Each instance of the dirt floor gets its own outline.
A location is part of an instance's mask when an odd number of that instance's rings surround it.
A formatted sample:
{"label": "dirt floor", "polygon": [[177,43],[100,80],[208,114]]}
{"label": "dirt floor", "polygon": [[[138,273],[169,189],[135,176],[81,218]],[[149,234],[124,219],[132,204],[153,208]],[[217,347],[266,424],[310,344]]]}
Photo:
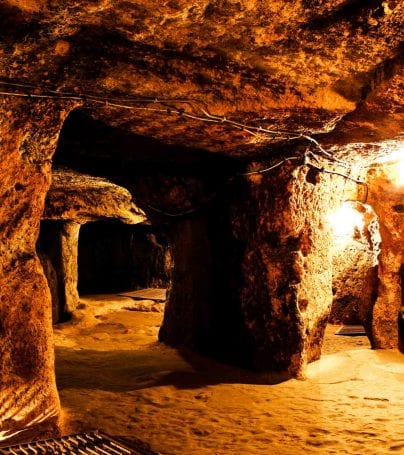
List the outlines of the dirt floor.
{"label": "dirt floor", "polygon": [[257,379],[247,373],[192,354],[182,354],[157,342],[157,334],[162,318],[162,312],[139,312],[136,308],[155,310],[159,308],[149,302],[137,303],[129,298],[113,296],[82,297],[82,304],[73,321],[55,327],[57,378],[63,410],[63,434],[99,429],[113,435],[137,436],[162,454],[235,454],[240,455],[269,454],[371,454],[404,453],[404,356],[396,351],[371,351],[367,338],[334,336],[337,326],[329,326],[322,359],[308,366],[306,379],[277,383],[274,377],[263,378],[275,384],[257,384]]}

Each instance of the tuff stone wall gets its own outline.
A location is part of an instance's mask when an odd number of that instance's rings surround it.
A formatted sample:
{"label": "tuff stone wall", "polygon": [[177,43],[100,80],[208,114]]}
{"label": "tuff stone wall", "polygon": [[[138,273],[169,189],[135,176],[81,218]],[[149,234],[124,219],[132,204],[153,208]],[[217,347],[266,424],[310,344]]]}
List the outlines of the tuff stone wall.
{"label": "tuff stone wall", "polygon": [[134,224],[146,221],[145,213],[133,203],[131,195],[129,191],[104,179],[76,172],[70,169],[64,169],[52,168],[52,183],[46,197],[45,208],[42,218],[49,220],[61,220],[70,221],[82,224],[91,221],[96,221],[100,219],[118,219],[125,223]]}
{"label": "tuff stone wall", "polygon": [[[203,110],[241,122],[274,129],[319,132],[330,131],[343,115],[353,111],[362,101],[385,81],[389,84],[377,104],[384,106],[387,99],[390,106],[399,98],[402,87],[390,84],[390,80],[399,70],[402,47],[403,3],[396,0],[361,2],[354,0],[278,0],[272,3],[253,0],[228,1],[198,0],[161,2],[154,0],[131,1],[77,0],[66,2],[6,0],[1,2],[0,29],[3,77],[11,81],[24,81],[31,85],[48,86],[51,90],[79,94],[116,96],[117,103],[131,102],[130,97],[166,99],[175,106],[170,115],[159,115],[147,110],[102,109],[102,103],[87,102],[93,114],[142,135],[158,138],[167,143],[179,144],[234,154],[243,149],[247,154],[251,150],[250,137],[236,129],[194,121],[174,114],[177,108],[199,115]],[[392,137],[402,129],[394,112],[388,108],[375,117],[368,114],[366,120],[356,122],[361,130],[379,137]],[[165,111],[166,103],[156,107]],[[20,86],[12,89],[26,90]]]}
{"label": "tuff stone wall", "polygon": [[71,221],[42,221],[37,249],[48,283],[52,297],[52,303],[53,323],[56,323],[64,319],[75,310],[79,302],[79,296],[77,288],[78,276],[78,240],[81,224]]}
{"label": "tuff stone wall", "polygon": [[349,203],[355,209],[363,216],[363,226],[355,227],[350,238],[340,239],[336,238],[332,247],[333,261],[333,303],[329,321],[335,324],[363,324],[370,329],[372,309],[377,290],[377,272],[378,258],[380,251],[380,240],[379,225],[376,215],[370,206],[357,203]]}
{"label": "tuff stone wall", "polygon": [[[341,177],[318,173],[314,176],[308,167],[285,164],[274,174],[255,174],[235,182],[211,211],[179,223],[173,245],[174,272],[171,292],[159,338],[171,344],[183,344],[231,363],[264,371],[277,371],[292,375],[302,375],[305,363],[319,358],[324,330],[332,301],[332,271],[330,243],[331,239],[327,218],[328,211],[340,203],[344,182]],[[250,170],[260,167],[257,162]]]}
{"label": "tuff stone wall", "polygon": [[51,435],[57,431],[59,404],[54,375],[54,359],[51,320],[51,297],[42,268],[35,249],[45,197],[50,183],[51,161],[61,125],[68,112],[73,106],[65,103],[9,99],[2,97],[0,103],[0,304],[0,439],[11,438],[20,431],[19,438],[29,437],[30,432],[36,435]]}
{"label": "tuff stone wall", "polygon": [[394,162],[390,165],[379,167],[370,171],[368,175],[369,185],[369,202],[373,207],[380,220],[381,250],[378,272],[378,285],[377,298],[374,304],[372,312],[371,343],[374,348],[396,348],[398,344],[398,313],[403,305],[402,296],[402,265],[404,261],[403,236],[404,232],[404,218],[402,209],[404,202],[404,194],[403,187],[396,184],[393,177],[394,169]]}

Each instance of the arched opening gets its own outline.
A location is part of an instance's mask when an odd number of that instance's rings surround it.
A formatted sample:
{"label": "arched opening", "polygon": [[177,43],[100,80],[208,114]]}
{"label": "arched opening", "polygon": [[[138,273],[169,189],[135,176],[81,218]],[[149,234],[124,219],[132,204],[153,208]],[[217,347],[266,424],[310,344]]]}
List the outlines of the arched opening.
{"label": "arched opening", "polygon": [[337,350],[370,347],[369,338],[371,338],[372,311],[377,292],[378,282],[377,278],[381,239],[379,229],[378,218],[371,206],[357,201],[346,201],[335,211],[328,216],[333,229],[332,250],[332,275],[333,301],[330,313],[326,342],[324,348],[327,353]]}
{"label": "arched opening", "polygon": [[[160,288],[165,290],[170,286],[171,260],[169,239],[165,228],[155,216],[152,222],[134,202],[140,173],[132,172],[138,162],[148,166],[144,148],[150,149],[151,145],[144,139],[132,136],[92,119],[78,108],[69,114],[60,133],[58,145],[53,158],[51,187],[48,193],[37,248],[48,282],[52,297],[54,322],[67,321],[80,305],[80,296],[87,294],[113,294],[147,288]],[[98,153],[102,148],[105,153]],[[92,154],[97,153],[97,160]]]}

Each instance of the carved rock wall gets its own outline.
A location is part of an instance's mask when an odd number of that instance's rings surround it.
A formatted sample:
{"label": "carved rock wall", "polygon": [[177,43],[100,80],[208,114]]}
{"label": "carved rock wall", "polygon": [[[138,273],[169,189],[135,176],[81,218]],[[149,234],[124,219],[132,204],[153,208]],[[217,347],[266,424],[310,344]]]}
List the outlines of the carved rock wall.
{"label": "carved rock wall", "polygon": [[[286,374],[301,375],[306,363],[320,357],[323,332],[327,321],[332,300],[332,274],[330,246],[330,231],[326,221],[328,210],[340,203],[344,182],[340,177],[323,174],[316,176],[315,184],[308,167],[287,164],[275,174],[252,175],[240,181],[236,180],[223,197],[211,211],[178,224],[173,243],[174,272],[171,292],[159,338],[169,343],[186,345],[238,365],[264,371],[279,371]],[[258,162],[251,170],[259,167]]]}
{"label": "carved rock wall", "polygon": [[18,437],[25,437],[31,433],[46,435],[53,434],[57,428],[59,404],[54,375],[51,317],[51,296],[35,248],[45,197],[50,183],[51,157],[56,145],[58,133],[69,106],[61,103],[55,104],[43,101],[24,101],[2,98],[0,102],[0,220],[0,431],[0,439],[9,438],[26,428]]}
{"label": "carved rock wall", "polygon": [[376,215],[370,206],[365,206],[357,203],[352,205],[363,217],[363,228],[356,227],[352,233],[352,237],[347,239],[335,239],[332,249],[333,257],[333,304],[330,316],[330,322],[337,324],[363,324],[370,329],[372,308],[377,290],[377,272],[378,258],[380,251],[380,240],[379,225]]}
{"label": "carved rock wall", "polygon": [[69,169],[53,169],[52,174],[52,183],[47,195],[44,212],[42,218],[47,219],[72,221],[82,224],[87,222],[105,218],[118,219],[125,223],[134,224],[142,222],[146,220],[143,212],[133,203],[129,191],[122,187],[107,181],[107,180],[75,172]]}
{"label": "carved rock wall", "polygon": [[390,166],[380,167],[369,172],[369,202],[379,217],[380,223],[380,232],[382,241],[378,272],[379,283],[376,301],[373,308],[371,343],[374,348],[396,348],[398,344],[398,313],[403,305],[402,296],[402,265],[404,261],[403,237],[404,231],[404,218],[402,210],[404,202],[404,188],[393,181],[394,163]]}
{"label": "carved rock wall", "polygon": [[80,224],[72,221],[42,221],[37,249],[48,283],[52,295],[53,321],[55,323],[66,318],[68,314],[75,310],[79,302],[79,296],[77,288],[78,274],[78,241],[80,229]]}

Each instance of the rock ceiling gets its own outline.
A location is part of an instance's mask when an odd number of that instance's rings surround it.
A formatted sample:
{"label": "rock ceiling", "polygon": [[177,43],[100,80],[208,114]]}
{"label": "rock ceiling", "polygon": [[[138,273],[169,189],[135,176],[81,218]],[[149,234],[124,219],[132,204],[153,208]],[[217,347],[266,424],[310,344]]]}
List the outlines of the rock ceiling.
{"label": "rock ceiling", "polygon": [[324,144],[373,143],[389,139],[397,140],[404,129],[404,119],[401,95],[403,87],[402,57],[404,4],[398,0],[293,0],[264,1],[260,0],[127,1],[95,0],[62,2],[41,0],[0,0],[0,91],[24,94],[60,96],[66,94],[76,97],[92,116],[113,126],[167,143],[229,154],[254,154],[277,142],[304,134],[314,136]]}
{"label": "rock ceiling", "polygon": [[103,179],[75,172],[70,170],[59,169],[53,171],[52,179],[52,183],[47,195],[45,207],[42,219],[62,220],[73,221],[80,223],[84,223],[101,219],[118,219],[124,223],[129,224],[136,224],[146,221],[146,217],[143,211],[136,206],[132,201],[132,197],[128,190]]}

